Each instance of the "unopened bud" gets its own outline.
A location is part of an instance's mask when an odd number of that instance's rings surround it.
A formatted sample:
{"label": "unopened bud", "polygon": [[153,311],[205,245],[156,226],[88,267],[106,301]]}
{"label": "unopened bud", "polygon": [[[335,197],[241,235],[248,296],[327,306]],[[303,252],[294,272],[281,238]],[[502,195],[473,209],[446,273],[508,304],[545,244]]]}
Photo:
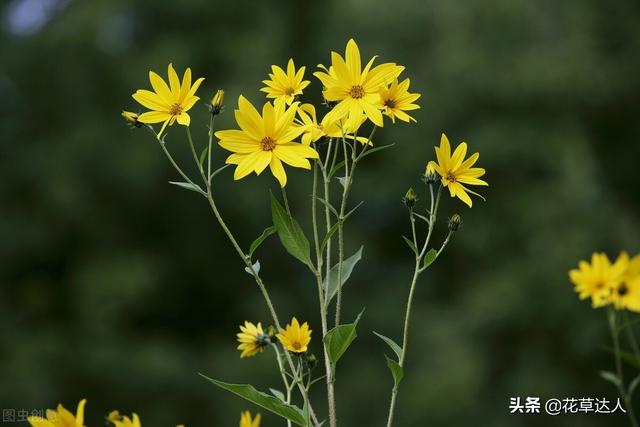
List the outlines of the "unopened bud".
{"label": "unopened bud", "polygon": [[402,201],[408,209],[412,209],[415,205],[417,199],[416,194],[413,189],[414,188],[409,188],[402,200]]}
{"label": "unopened bud", "polygon": [[307,365],[309,370],[313,370],[317,364],[317,359],[315,355],[313,354],[308,354],[306,357]]}
{"label": "unopened bud", "polygon": [[449,218],[448,223],[448,227],[451,232],[456,232],[462,224],[462,219],[460,215],[458,214],[454,214]]}
{"label": "unopened bud", "polygon": [[437,177],[435,169],[431,160],[427,165],[425,171],[425,173],[423,177],[424,182],[429,185],[433,184],[437,181]]}
{"label": "unopened bud", "polygon": [[275,336],[277,332],[276,328],[272,325],[270,325],[267,329],[267,334],[269,337],[273,337]]}
{"label": "unopened bud", "polygon": [[217,90],[211,101],[209,108],[210,108],[210,113],[215,116],[216,115],[220,114],[222,110],[224,99],[224,90],[220,89],[218,90]]}
{"label": "unopened bud", "polygon": [[138,121],[139,115],[135,113],[123,110],[121,114],[122,116],[130,127],[135,128],[133,127],[138,128],[142,126],[142,123]]}

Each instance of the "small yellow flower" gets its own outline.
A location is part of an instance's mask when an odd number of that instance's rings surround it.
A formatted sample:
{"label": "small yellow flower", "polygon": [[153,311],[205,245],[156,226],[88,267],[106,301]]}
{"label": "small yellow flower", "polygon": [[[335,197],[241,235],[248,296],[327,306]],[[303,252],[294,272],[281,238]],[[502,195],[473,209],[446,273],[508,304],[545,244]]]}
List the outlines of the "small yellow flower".
{"label": "small yellow flower", "polygon": [[240,344],[237,349],[241,351],[241,358],[249,357],[253,356],[262,351],[270,342],[269,336],[264,332],[260,322],[256,325],[246,320],[244,326],[240,326],[241,332],[237,334],[237,339]]}
{"label": "small yellow flower", "polygon": [[449,141],[445,134],[442,134],[439,148],[435,147],[437,162],[430,161],[429,164],[441,177],[442,186],[448,187],[451,197],[457,197],[470,207],[472,207],[472,202],[470,197],[467,193],[473,194],[482,198],[482,196],[468,189],[464,184],[469,185],[479,185],[486,186],[489,184],[479,178],[485,174],[485,170],[481,168],[476,168],[472,167],[479,158],[479,153],[475,153],[465,160],[467,149],[467,145],[464,141],[457,147],[452,155]]}
{"label": "small yellow flower", "polygon": [[139,416],[135,413],[132,414],[132,418],[125,416],[120,415],[120,414],[117,410],[110,413],[106,419],[116,427],[141,427]]}
{"label": "small yellow flower", "polygon": [[317,150],[293,141],[304,132],[304,128],[293,125],[298,106],[296,102],[287,109],[283,103],[275,107],[270,102],[263,105],[262,116],[246,98],[240,96],[235,114],[236,120],[240,129],[224,130],[215,133],[221,147],[234,153],[227,158],[226,163],[237,165],[234,175],[235,180],[242,179],[254,171],[258,176],[268,165],[282,187],[286,187],[287,177],[282,162],[294,167],[310,169],[309,158],[318,158]]}
{"label": "small yellow flower", "polygon": [[319,66],[324,70],[313,73],[324,85],[323,96],[328,101],[338,101],[337,105],[329,113],[331,121],[339,121],[346,116],[357,117],[363,112],[376,126],[383,127],[383,119],[381,111],[379,91],[381,87],[389,85],[400,75],[404,68],[393,63],[386,63],[373,67],[375,55],[362,70],[360,51],[355,41],[351,38],[347,44],[344,58],[336,52],[331,53],[332,64],[330,68]]}
{"label": "small yellow flower", "polygon": [[132,95],[135,100],[145,107],[151,110],[140,115],[138,118],[139,122],[150,124],[163,122],[162,128],[158,134],[159,139],[167,125],[171,126],[177,121],[180,125],[190,126],[190,117],[187,113],[193,106],[199,98],[194,95],[204,78],[199,78],[191,85],[191,69],[187,67],[181,83],[176,72],[171,64],[168,64],[168,71],[169,85],[157,74],[151,70],[149,73],[149,78],[154,91],[142,90],[138,90]]}
{"label": "small yellow flower", "polygon": [[285,329],[278,334],[276,336],[282,345],[288,350],[295,353],[303,353],[307,351],[307,347],[311,340],[311,331],[307,322],[300,325],[294,316],[290,324],[287,324]]}
{"label": "small yellow flower", "polygon": [[617,286],[613,288],[611,295],[612,302],[617,310],[626,309],[635,312],[640,312],[640,275],[639,275],[625,279]]}
{"label": "small yellow flower", "polygon": [[[361,113],[358,117],[347,120],[341,126],[335,122],[330,122],[327,114],[319,124],[318,122],[315,107],[311,104],[302,104],[298,109],[298,119],[295,120],[296,125],[304,127],[304,132],[301,139],[302,145],[309,145],[313,142],[317,141],[322,137],[340,138],[344,135],[346,139],[353,139],[354,135],[366,120],[366,116]],[[363,144],[367,143],[367,138],[360,136],[356,139]]]}
{"label": "small yellow flower", "polygon": [[58,405],[56,410],[46,409],[46,419],[39,417],[28,417],[28,421],[32,427],[84,427],[84,410],[87,399],[83,399],[79,402],[75,416],[60,404]]}
{"label": "small yellow flower", "polygon": [[139,115],[135,113],[123,110],[121,114],[122,116],[128,124],[132,127],[141,127],[142,125],[143,124],[138,121]]}
{"label": "small yellow flower", "polygon": [[224,101],[224,97],[225,93],[224,90],[218,89],[220,90],[217,90],[212,99],[210,105],[210,112],[214,115],[216,115],[220,113],[222,109]]}
{"label": "small yellow flower", "polygon": [[272,73],[269,73],[270,80],[262,80],[267,86],[260,89],[261,91],[266,93],[267,98],[275,99],[276,104],[282,102],[291,105],[297,96],[302,94],[304,90],[311,82],[303,79],[306,67],[302,67],[296,72],[293,59],[289,59],[286,74],[283,69],[276,65],[272,65]]}
{"label": "small yellow flower", "polygon": [[416,122],[416,120],[404,111],[409,111],[419,109],[419,105],[412,103],[420,98],[421,94],[408,92],[410,82],[409,78],[405,79],[402,83],[398,83],[397,77],[389,87],[382,87],[380,90],[380,102],[382,106],[384,114],[391,118],[394,124],[396,117],[401,120],[408,123],[411,121]]}
{"label": "small yellow flower", "polygon": [[256,414],[255,418],[252,419],[251,413],[248,411],[246,411],[241,413],[241,419],[240,417],[239,427],[260,427],[261,418],[261,414],[259,413]]}
{"label": "small yellow flower", "polygon": [[628,257],[624,253],[619,256],[615,263],[612,264],[606,254],[602,253],[593,253],[591,259],[591,263],[584,261],[580,261],[577,269],[573,269],[569,271],[569,276],[571,281],[575,286],[575,290],[579,295],[580,299],[591,298],[593,308],[601,307],[611,303],[612,295],[612,290],[616,289],[622,282],[628,263]]}

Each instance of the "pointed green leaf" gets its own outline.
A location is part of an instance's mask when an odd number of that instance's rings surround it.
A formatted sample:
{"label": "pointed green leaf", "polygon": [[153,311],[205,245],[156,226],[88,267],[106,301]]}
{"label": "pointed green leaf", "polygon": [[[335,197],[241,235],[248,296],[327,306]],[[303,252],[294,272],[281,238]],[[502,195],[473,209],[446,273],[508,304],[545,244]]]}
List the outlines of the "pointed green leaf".
{"label": "pointed green leaf", "polygon": [[387,337],[374,331],[373,333],[389,345],[389,346],[395,353],[397,355],[398,361],[401,359],[403,350],[402,349],[397,343],[390,338]]}
{"label": "pointed green leaf", "polygon": [[302,409],[294,405],[285,403],[276,397],[270,395],[259,391],[249,384],[235,384],[227,383],[210,378],[200,374],[203,377],[217,386],[241,397],[273,413],[291,421],[296,424],[304,427],[308,426]]}
{"label": "pointed green leaf", "polygon": [[205,147],[202,151],[199,157],[199,163],[202,168],[208,152],[208,147]]}
{"label": "pointed green leaf", "polygon": [[437,252],[436,250],[432,248],[426,254],[424,258],[424,263],[423,268],[426,268],[430,266],[435,260],[437,256]]}
{"label": "pointed green leaf", "polygon": [[[361,246],[359,250],[352,256],[344,260],[343,265],[341,281],[341,287],[348,280],[356,264],[361,260],[362,256],[363,246]],[[326,278],[325,281],[325,286],[328,290],[328,296],[325,303],[328,305],[337,293],[338,287],[338,265],[336,264],[331,269],[329,273],[329,277],[328,288],[326,285]]]}
{"label": "pointed green leaf", "polygon": [[418,253],[419,253],[417,248],[413,242],[411,240],[404,236],[402,236],[402,237],[407,244],[414,253],[414,254],[418,255]]}
{"label": "pointed green leaf", "polygon": [[344,167],[345,162],[344,160],[342,161],[337,163],[331,170],[328,175],[329,178],[333,177],[334,174],[342,168]]}
{"label": "pointed green leaf", "polygon": [[200,193],[204,191],[197,185],[186,182],[181,182],[169,181],[170,184],[192,191],[198,192]]}
{"label": "pointed green leaf", "polygon": [[395,145],[394,143],[390,144],[376,147],[373,148],[363,152],[360,156],[358,160],[358,161],[369,155],[374,153],[378,151],[385,150],[383,149],[389,148]]}
{"label": "pointed green leaf", "polygon": [[279,399],[284,402],[285,400],[285,395],[280,391],[276,389],[271,388],[269,389],[272,394]]}
{"label": "pointed green leaf", "polygon": [[631,381],[628,388],[628,392],[629,396],[632,396],[634,392],[640,383],[640,374],[639,374]]}
{"label": "pointed green leaf", "polygon": [[330,361],[335,365],[340,358],[345,352],[357,336],[356,327],[364,311],[363,310],[353,323],[347,324],[339,325],[328,331],[323,340]]}
{"label": "pointed green leaf", "polygon": [[271,206],[273,222],[281,242],[288,253],[310,267],[312,267],[310,256],[310,244],[299,224],[289,215],[275,197],[271,193]]}
{"label": "pointed green leaf", "polygon": [[322,252],[326,246],[329,240],[337,230],[339,226],[339,222],[335,222],[337,223],[333,224],[323,239],[322,243],[321,244],[320,251]]}
{"label": "pointed green leaf", "polygon": [[394,387],[398,387],[403,378],[403,369],[395,360],[391,359],[385,355],[385,358],[387,362],[387,366],[388,366],[390,370],[394,380]]}
{"label": "pointed green leaf", "polygon": [[617,375],[612,372],[608,371],[600,371],[599,374],[602,378],[612,383],[617,386],[618,386],[622,383],[621,382]]}
{"label": "pointed green leaf", "polygon": [[276,229],[275,226],[270,226],[264,230],[262,234],[251,243],[249,251],[249,258],[251,258],[256,249],[270,236],[275,233],[276,233]]}

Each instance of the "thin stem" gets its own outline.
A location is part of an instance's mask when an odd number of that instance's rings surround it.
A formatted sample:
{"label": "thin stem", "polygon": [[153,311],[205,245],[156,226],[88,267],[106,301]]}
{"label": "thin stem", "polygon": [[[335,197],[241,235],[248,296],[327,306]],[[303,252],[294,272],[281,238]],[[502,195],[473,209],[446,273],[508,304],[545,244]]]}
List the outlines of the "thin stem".
{"label": "thin stem", "polygon": [[[286,372],[284,367],[280,353],[278,349],[277,345],[272,343],[275,352],[278,365],[281,376],[286,392],[286,402],[287,404],[291,403],[291,393],[292,387],[289,383],[286,376]],[[287,427],[292,427],[292,424],[290,420],[287,420]]]}
{"label": "thin stem", "polygon": [[616,311],[611,307],[608,308],[608,321],[609,325],[614,348],[616,373],[618,380],[616,384],[619,393],[625,404],[627,414],[631,424],[634,427],[638,427],[638,424],[631,401],[631,397],[625,389],[625,383],[623,373],[620,350],[619,333],[617,326]]}
{"label": "thin stem", "polygon": [[[167,149],[163,140],[157,140],[159,144],[165,155],[172,165],[185,181],[192,185],[194,189],[200,193],[201,195],[206,196],[206,193],[202,191],[198,185],[193,182],[185,172],[181,169],[177,163],[173,158],[170,153]],[[151,127],[152,131],[153,133],[153,129]]]}
{"label": "thin stem", "polygon": [[208,180],[206,176],[205,175],[204,170],[201,164],[200,163],[199,158],[196,152],[191,133],[189,127],[186,127],[186,131],[192,155],[197,168],[200,173],[201,177],[203,180],[206,188],[208,188]]}
{"label": "thin stem", "polygon": [[208,156],[207,165],[207,188],[211,187],[210,186],[211,174],[211,156],[213,136],[213,127],[215,118],[215,114],[211,114],[209,127],[208,142],[208,147],[207,158]]}
{"label": "thin stem", "polygon": [[627,336],[629,342],[635,355],[636,359],[640,359],[640,349],[634,332],[632,328],[632,325],[629,319],[629,317],[626,311],[623,311],[623,316],[624,324],[623,326],[626,332]]}
{"label": "thin stem", "polygon": [[286,211],[289,216],[291,216],[291,212],[289,203],[286,190],[285,187],[281,187],[281,190],[285,206]]}

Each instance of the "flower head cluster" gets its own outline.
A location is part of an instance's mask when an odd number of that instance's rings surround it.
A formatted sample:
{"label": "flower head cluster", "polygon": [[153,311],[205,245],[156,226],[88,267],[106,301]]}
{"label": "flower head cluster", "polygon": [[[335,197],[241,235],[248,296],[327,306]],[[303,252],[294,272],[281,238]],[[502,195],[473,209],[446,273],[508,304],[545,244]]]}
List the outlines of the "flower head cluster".
{"label": "flower head cluster", "polygon": [[482,198],[482,196],[466,187],[470,185],[488,186],[487,182],[478,178],[485,174],[485,170],[482,168],[473,167],[479,157],[479,153],[475,153],[465,160],[467,149],[467,144],[463,142],[459,144],[452,155],[449,141],[445,134],[442,134],[439,148],[435,147],[437,162],[431,161],[428,164],[425,172],[425,176],[432,176],[434,171],[440,176],[442,185],[449,190],[451,197],[457,197],[470,207],[472,207],[472,201],[468,193],[476,195]]}
{"label": "flower head cluster", "polygon": [[640,312],[640,254],[632,258],[625,252],[621,252],[613,264],[605,253],[592,253],[591,262],[580,261],[577,269],[569,270],[569,277],[581,299],[590,299],[594,308],[612,305],[618,310],[625,309],[636,312]]}

